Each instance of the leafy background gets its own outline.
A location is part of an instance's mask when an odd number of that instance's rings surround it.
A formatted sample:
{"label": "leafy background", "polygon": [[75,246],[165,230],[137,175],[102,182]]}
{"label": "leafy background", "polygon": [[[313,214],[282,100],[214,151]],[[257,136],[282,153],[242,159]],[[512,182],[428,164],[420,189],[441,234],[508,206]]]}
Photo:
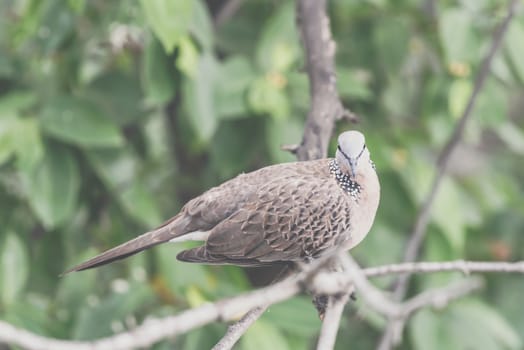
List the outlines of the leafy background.
{"label": "leafy background", "polygon": [[[186,200],[239,173],[294,158],[280,149],[280,145],[300,142],[309,101],[303,54],[295,27],[293,1],[245,1],[235,15],[218,24],[213,22],[225,2],[196,0],[88,1],[82,0],[0,1],[0,318],[45,336],[69,339],[93,339],[126,329],[151,316],[168,315],[253,288],[244,270],[233,267],[207,267],[176,262],[174,257],[183,246],[162,246],[111,266],[58,278],[67,267],[155,226],[175,213]],[[373,231],[354,254],[365,267],[400,261],[416,211],[428,189],[437,155],[463,111],[494,26],[505,14],[505,1],[491,0],[430,1],[332,0],[329,5],[337,50],[338,89],[345,103],[362,117],[358,126],[340,122],[339,130],[355,127],[365,132],[382,182],[382,201]],[[523,99],[524,69],[524,15],[515,18],[486,85],[435,204],[422,259],[434,261],[452,259],[513,260],[524,259],[524,162]],[[452,304],[443,311],[423,310],[409,323],[402,349],[522,349],[524,340],[524,280],[519,276],[491,275],[483,292]],[[313,345],[320,323],[307,297],[299,297],[271,308],[243,337],[238,349],[305,349]],[[385,321],[357,302],[347,308],[336,348],[373,349]],[[225,331],[225,325],[214,324],[154,347],[158,348],[210,349]],[[460,278],[459,274],[416,276],[409,289],[412,294]],[[376,282],[385,287],[392,281],[383,279]]]}

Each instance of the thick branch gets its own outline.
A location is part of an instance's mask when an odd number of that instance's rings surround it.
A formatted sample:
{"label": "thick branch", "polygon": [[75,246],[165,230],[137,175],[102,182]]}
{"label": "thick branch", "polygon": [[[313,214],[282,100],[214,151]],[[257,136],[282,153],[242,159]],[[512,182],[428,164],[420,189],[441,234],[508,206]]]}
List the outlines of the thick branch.
{"label": "thick branch", "polygon": [[[333,41],[329,24],[329,19],[326,13],[326,0],[297,0],[296,12],[298,28],[303,42],[306,60],[306,68],[310,84],[311,107],[309,111],[301,145],[297,146],[283,146],[284,149],[296,155],[298,160],[311,160],[326,157],[328,146],[336,120],[346,116],[354,117],[343,107],[336,89],[336,80],[334,59],[336,48],[335,42]],[[250,322],[236,324],[230,329],[235,336],[227,335],[218,343],[226,342],[232,346],[248,328],[261,314],[254,310]],[[224,12],[231,7],[237,9],[241,1],[230,0],[224,8]]]}
{"label": "thick branch", "polygon": [[330,350],[334,348],[339,327],[344,308],[349,298],[349,293],[343,293],[343,294],[329,298],[325,316],[323,320],[322,327],[317,345],[317,350]]}
{"label": "thick branch", "polygon": [[306,67],[310,83],[311,104],[307,119],[303,140],[297,151],[297,159],[302,160],[308,160],[326,157],[329,141],[334,127],[335,121],[345,116],[355,117],[343,107],[336,89],[335,58],[336,45],[332,38],[329,19],[326,13],[326,0],[297,0],[297,17],[298,25],[305,51]]}
{"label": "thick branch", "polygon": [[[332,38],[329,18],[326,12],[327,0],[297,0],[296,12],[297,18],[297,23],[304,48],[306,69],[309,78],[311,103],[301,144],[293,150],[299,160],[309,160],[327,157],[328,146],[336,120],[346,117],[356,121],[356,117],[344,108],[340,100],[336,87],[335,59],[336,45]],[[328,295],[328,306],[325,312],[324,319],[333,320],[339,320],[345,303],[341,304],[340,300],[336,301]],[[320,336],[319,348],[326,345],[332,340],[334,345],[337,331],[329,327],[323,327]],[[329,324],[339,323],[334,321]]]}

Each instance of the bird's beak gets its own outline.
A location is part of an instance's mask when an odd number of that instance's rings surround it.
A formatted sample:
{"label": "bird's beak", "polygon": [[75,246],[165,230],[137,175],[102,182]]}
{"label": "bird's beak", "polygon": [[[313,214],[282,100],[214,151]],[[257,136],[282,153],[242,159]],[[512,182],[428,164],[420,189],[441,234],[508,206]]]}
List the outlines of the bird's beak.
{"label": "bird's beak", "polygon": [[358,159],[356,158],[349,158],[348,160],[350,167],[351,173],[350,177],[352,178],[350,179],[355,179],[356,175],[356,171]]}

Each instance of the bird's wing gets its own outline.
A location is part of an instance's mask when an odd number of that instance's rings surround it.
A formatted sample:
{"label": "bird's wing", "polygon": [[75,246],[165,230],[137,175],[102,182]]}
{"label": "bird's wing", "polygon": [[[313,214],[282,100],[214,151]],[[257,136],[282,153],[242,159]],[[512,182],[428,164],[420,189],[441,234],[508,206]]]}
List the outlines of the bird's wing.
{"label": "bird's wing", "polygon": [[324,251],[339,244],[348,237],[350,208],[347,195],[339,188],[334,179],[316,174],[295,174],[289,178],[280,178],[270,181],[259,188],[255,196],[253,196],[229,217],[213,228],[204,246],[182,252],[177,257],[183,261],[220,264],[225,263],[244,265],[260,265],[283,261],[295,261],[317,256]]}
{"label": "bird's wing", "polygon": [[[240,208],[253,197],[260,185],[276,174],[285,174],[296,167],[291,163],[267,167],[247,174],[240,175],[216,187],[212,188],[201,195],[191,200],[182,208],[181,212],[158,227],[118,246],[108,250],[68,270],[64,274],[74,271],[79,271],[104,265],[129,256],[159,244],[169,241],[174,238],[196,231],[208,231],[223,221]],[[301,164],[298,168],[304,167]]]}
{"label": "bird's wing", "polygon": [[[309,162],[287,163],[266,167],[250,173],[241,175],[205,192],[187,203],[178,214],[157,228],[98,255],[72,268],[66,272],[79,271],[103,265],[129,256],[154,246],[195,231],[211,231],[204,248],[185,252],[180,255],[181,260],[209,263],[231,263],[248,265],[263,264],[281,260],[297,260],[305,256],[313,256],[333,243],[329,236],[333,234],[329,227],[341,218],[340,198],[333,201],[329,192],[335,187],[340,192],[334,181],[327,173],[327,159]],[[336,218],[330,217],[330,211],[337,214]]]}

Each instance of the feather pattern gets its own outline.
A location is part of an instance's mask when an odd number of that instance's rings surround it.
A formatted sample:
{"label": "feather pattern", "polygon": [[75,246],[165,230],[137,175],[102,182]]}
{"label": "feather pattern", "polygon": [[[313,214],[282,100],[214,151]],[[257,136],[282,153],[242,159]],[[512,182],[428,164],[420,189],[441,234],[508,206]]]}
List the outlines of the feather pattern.
{"label": "feather pattern", "polygon": [[156,229],[114,248],[67,271],[77,271],[101,265],[136,253],[153,246],[196,231],[208,232],[207,239],[202,246],[181,252],[176,258],[183,261],[213,264],[232,264],[246,266],[253,266],[284,262],[305,261],[315,258],[339,246],[350,249],[363,239],[371,227],[378,206],[380,189],[378,178],[365,145],[363,135],[355,131],[340,134],[338,151],[335,158],[280,164],[266,167],[250,173],[240,175],[210,190],[188,202],[178,214]]}

